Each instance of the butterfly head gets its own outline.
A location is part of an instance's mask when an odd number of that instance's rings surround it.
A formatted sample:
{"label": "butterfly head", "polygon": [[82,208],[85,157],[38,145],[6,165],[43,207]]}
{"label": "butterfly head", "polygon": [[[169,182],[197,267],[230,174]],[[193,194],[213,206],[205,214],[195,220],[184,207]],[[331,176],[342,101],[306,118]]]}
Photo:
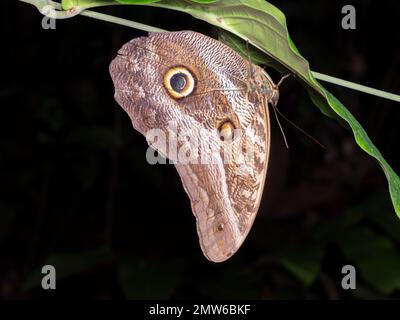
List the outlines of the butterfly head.
{"label": "butterfly head", "polygon": [[277,105],[279,98],[279,85],[275,84],[271,77],[270,77],[266,71],[262,69],[262,79],[263,79],[261,87],[261,91],[263,95],[267,98],[268,102],[272,104],[275,107]]}
{"label": "butterfly head", "polygon": [[269,100],[273,106],[273,107],[277,107],[276,106],[279,100],[279,91],[278,87],[274,85],[270,93]]}

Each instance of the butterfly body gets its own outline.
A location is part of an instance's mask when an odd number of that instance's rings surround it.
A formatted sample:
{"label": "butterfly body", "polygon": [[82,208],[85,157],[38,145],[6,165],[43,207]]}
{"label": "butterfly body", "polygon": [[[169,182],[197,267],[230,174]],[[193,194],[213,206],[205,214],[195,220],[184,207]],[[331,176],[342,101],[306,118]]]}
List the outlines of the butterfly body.
{"label": "butterfly body", "polygon": [[[267,169],[270,141],[270,129],[268,103],[275,105],[279,96],[277,87],[263,69],[253,64],[225,45],[213,39],[192,31],[157,33],[134,39],[122,47],[109,67],[115,88],[115,98],[128,114],[135,129],[145,135],[150,145],[174,163],[191,202],[192,210],[196,218],[198,235],[203,253],[210,260],[216,262],[225,261],[237,251],[248,234],[258,210],[263,190]],[[162,132],[163,139],[150,141],[148,132]],[[179,151],[173,150],[172,145]]]}

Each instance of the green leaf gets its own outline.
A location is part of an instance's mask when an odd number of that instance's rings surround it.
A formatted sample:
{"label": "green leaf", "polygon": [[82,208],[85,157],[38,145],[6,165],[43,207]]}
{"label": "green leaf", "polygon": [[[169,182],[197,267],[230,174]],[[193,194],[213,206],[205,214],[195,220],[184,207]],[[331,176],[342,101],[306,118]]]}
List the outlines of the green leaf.
{"label": "green leaf", "polygon": [[[288,33],[285,16],[278,8],[263,0],[222,0],[205,4],[203,1],[171,0],[163,0],[146,4],[152,6],[171,9],[187,13],[195,17],[227,31],[247,41],[267,56],[265,63],[279,64],[281,68],[288,70],[295,75],[306,88],[314,104],[319,107],[322,113],[346,123],[352,131],[356,142],[367,154],[376,159],[384,172],[388,182],[391,199],[396,213],[400,218],[400,179],[383,157],[360,124],[344,106],[313,77],[307,60],[302,57]],[[117,0],[117,3],[132,4],[143,4],[143,1],[133,0]],[[68,8],[67,1],[70,5],[73,0],[63,1],[63,7]],[[99,5],[105,2],[99,0]],[[234,47],[237,49],[237,40]],[[94,0],[92,6],[96,5]]]}
{"label": "green leaf", "polygon": [[[102,6],[118,4],[118,2],[117,1],[109,0],[62,0],[61,3],[63,10],[68,10],[75,7],[80,7],[78,8],[84,9]],[[157,1],[159,0],[141,0],[143,1],[138,0],[136,4],[146,4]]]}
{"label": "green leaf", "polygon": [[357,270],[361,275],[365,282],[385,294],[390,294],[395,290],[400,289],[400,252],[392,242],[384,236],[379,235],[369,229],[362,227],[358,227],[337,237],[335,241],[339,246],[347,259],[355,263]]}
{"label": "green leaf", "polygon": [[245,41],[232,33],[221,30],[218,36],[220,41],[224,43],[229,46],[244,57],[244,58],[249,59],[255,64],[260,65],[266,65],[271,67],[282,73],[289,73],[288,69],[284,68],[281,64],[277,63],[274,59],[268,56],[264,53],[252,46],[247,46]]}
{"label": "green leaf", "polygon": [[[347,232],[352,232],[352,228],[360,224],[373,222],[389,235],[400,241],[400,225],[398,222],[397,217],[393,215],[390,200],[387,193],[381,192],[369,196],[370,197],[356,206],[348,209],[344,212],[334,217],[328,219],[323,223],[318,225],[312,236],[318,241],[327,242],[334,241],[338,236],[338,232],[342,233]],[[397,238],[394,236],[397,231]]]}
{"label": "green leaf", "polygon": [[278,259],[282,265],[300,281],[306,286],[311,286],[319,274],[323,253],[324,245],[317,243],[311,243],[299,246],[298,242],[295,246],[294,244],[289,247],[280,251]]}

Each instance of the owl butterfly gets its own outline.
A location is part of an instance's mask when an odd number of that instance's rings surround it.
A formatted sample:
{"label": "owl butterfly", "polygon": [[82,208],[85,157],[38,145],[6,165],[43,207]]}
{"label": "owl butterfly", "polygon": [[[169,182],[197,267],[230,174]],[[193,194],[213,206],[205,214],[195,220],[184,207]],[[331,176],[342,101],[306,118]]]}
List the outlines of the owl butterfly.
{"label": "owl butterfly", "polygon": [[[145,135],[149,144],[167,159],[173,160],[186,192],[190,198],[192,210],[196,218],[198,235],[203,253],[212,262],[222,262],[232,256],[240,247],[250,230],[258,210],[263,190],[267,169],[270,145],[270,129],[268,103],[276,105],[279,96],[277,87],[265,71],[244,58],[223,43],[196,32],[183,31],[167,33],[153,33],[148,36],[133,39],[122,47],[110,65],[110,71],[115,87],[115,99],[129,115],[135,129]],[[179,155],[192,153],[191,158],[180,161]],[[178,153],[171,147],[174,134],[179,136],[174,140]],[[159,132],[158,140],[154,138],[154,132]],[[148,132],[153,132],[151,139]]]}

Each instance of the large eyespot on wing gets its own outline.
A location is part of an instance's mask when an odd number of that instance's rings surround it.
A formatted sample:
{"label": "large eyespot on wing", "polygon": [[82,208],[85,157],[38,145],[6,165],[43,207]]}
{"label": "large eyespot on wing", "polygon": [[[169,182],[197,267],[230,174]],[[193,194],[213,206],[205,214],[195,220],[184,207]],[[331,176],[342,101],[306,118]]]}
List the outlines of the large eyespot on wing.
{"label": "large eyespot on wing", "polygon": [[195,87],[195,79],[192,73],[186,67],[180,66],[176,66],[178,67],[173,67],[168,70],[164,76],[163,80],[163,84],[167,91],[172,97],[176,99],[180,99],[190,95],[193,91]]}
{"label": "large eyespot on wing", "polygon": [[[268,110],[266,106],[260,104],[258,112],[254,117],[249,126],[243,129],[241,144],[246,140],[247,148],[254,148],[254,159],[240,163],[224,163],[223,156],[217,156],[211,164],[175,164],[181,178],[184,188],[190,199],[193,213],[196,217],[197,229],[201,248],[206,258],[214,262],[222,262],[230,258],[241,246],[251,228],[258,210],[262,195],[268,163],[270,140],[270,130]],[[202,141],[206,143],[212,139],[221,141],[219,133],[215,131],[215,136],[203,137]],[[234,158],[246,159],[243,149],[239,149],[239,156]],[[222,130],[230,131],[229,122],[224,122]]]}

